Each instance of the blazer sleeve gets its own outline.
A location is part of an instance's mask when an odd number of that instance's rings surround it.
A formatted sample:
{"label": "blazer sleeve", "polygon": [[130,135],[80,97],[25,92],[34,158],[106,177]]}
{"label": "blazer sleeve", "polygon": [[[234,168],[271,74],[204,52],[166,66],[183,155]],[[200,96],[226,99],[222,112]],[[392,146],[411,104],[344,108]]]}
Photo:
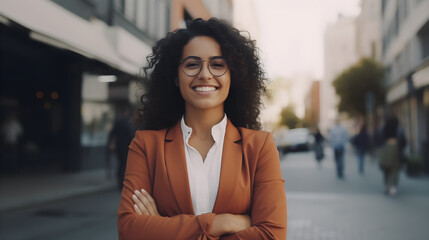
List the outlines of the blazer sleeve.
{"label": "blazer sleeve", "polygon": [[253,195],[251,213],[252,227],[231,235],[224,236],[220,239],[235,239],[246,240],[269,239],[286,239],[287,225],[287,216],[286,199],[284,181],[282,177],[278,152],[271,133],[268,133],[263,146],[259,154],[254,180]]}
{"label": "blazer sleeve", "polygon": [[182,214],[170,217],[138,215],[133,208],[134,203],[132,197],[135,190],[142,188],[152,194],[151,175],[145,151],[143,141],[136,136],[131,143],[129,149],[128,157],[123,189],[118,212],[118,231],[120,240],[132,240],[143,239],[147,240],[176,239],[219,239],[208,234],[215,215],[214,213],[210,213],[197,216]]}

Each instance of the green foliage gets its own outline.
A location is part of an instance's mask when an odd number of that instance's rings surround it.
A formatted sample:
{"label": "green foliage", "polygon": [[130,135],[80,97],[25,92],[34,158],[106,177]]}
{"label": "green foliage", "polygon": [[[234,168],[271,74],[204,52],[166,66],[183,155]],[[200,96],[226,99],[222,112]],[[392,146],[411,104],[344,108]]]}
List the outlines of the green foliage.
{"label": "green foliage", "polygon": [[383,69],[381,65],[372,59],[364,58],[354,65],[344,71],[332,82],[337,94],[340,98],[340,102],[338,108],[340,112],[347,112],[354,116],[365,116],[366,112],[365,105],[366,94],[371,93],[374,95],[375,107],[383,105],[385,98],[385,92],[383,84]]}
{"label": "green foliage", "polygon": [[295,111],[293,106],[289,105],[288,106],[282,109],[281,114],[280,125],[284,125],[291,129],[298,127],[301,125],[301,120],[296,116]]}

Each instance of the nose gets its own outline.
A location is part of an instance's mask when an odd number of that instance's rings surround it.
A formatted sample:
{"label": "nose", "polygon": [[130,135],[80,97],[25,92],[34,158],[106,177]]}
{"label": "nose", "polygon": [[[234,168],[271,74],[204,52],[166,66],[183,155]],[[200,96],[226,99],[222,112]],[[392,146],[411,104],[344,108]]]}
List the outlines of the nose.
{"label": "nose", "polygon": [[202,62],[202,68],[199,74],[198,75],[200,79],[210,79],[212,76],[211,72],[209,70],[208,62]]}

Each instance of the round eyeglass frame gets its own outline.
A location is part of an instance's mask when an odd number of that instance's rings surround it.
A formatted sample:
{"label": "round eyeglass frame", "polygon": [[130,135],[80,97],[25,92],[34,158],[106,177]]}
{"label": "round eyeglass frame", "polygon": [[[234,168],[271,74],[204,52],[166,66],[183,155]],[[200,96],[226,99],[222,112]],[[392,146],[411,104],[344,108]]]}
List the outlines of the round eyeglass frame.
{"label": "round eyeglass frame", "polygon": [[[215,77],[220,77],[224,75],[228,70],[228,65],[226,64],[226,60],[222,57],[216,56],[218,57],[214,57],[208,60],[203,60],[197,57],[191,56],[189,56],[179,62],[181,68],[183,73],[188,76],[190,77],[194,77],[198,75],[202,70],[203,66],[202,62],[208,61],[209,63],[207,66],[208,69],[210,73],[211,74]],[[198,72],[194,74],[187,74],[183,67],[183,63],[188,59],[194,59],[200,61],[200,68]],[[219,60],[217,59],[221,59],[225,61],[226,66],[225,71],[221,74],[213,74],[210,67],[210,62],[214,60]]]}

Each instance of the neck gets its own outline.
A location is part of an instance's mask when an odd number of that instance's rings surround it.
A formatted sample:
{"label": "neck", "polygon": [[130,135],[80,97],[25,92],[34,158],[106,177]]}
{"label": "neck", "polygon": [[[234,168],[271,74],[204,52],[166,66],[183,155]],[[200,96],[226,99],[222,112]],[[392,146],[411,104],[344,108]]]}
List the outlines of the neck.
{"label": "neck", "polygon": [[206,109],[202,110],[193,108],[186,108],[185,113],[185,117],[184,117],[186,125],[193,129],[193,135],[198,136],[203,138],[207,137],[211,137],[211,128],[222,120],[224,116],[223,106],[221,109],[217,108],[218,109],[212,109],[208,110]]}

